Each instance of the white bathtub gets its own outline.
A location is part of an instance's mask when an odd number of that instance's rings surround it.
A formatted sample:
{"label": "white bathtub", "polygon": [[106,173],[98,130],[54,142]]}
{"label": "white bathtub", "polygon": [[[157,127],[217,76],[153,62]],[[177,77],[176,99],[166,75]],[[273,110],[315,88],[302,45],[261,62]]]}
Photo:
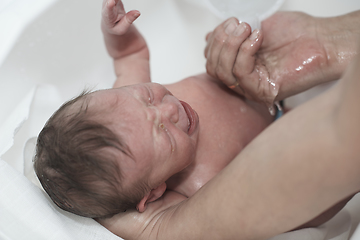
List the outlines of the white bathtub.
{"label": "white bathtub", "polygon": [[[106,53],[100,29],[100,10],[102,0],[94,1],[78,0],[0,0],[0,157],[21,174],[26,173],[27,177],[36,182],[29,168],[32,159],[27,158],[24,164],[24,147],[27,140],[37,135],[48,118],[62,102],[80,93],[85,87],[96,89],[111,87],[114,77],[112,62]],[[203,50],[205,46],[205,35],[222,21],[193,0],[123,0],[126,10],[137,9],[143,14],[135,23],[147,40],[151,53],[151,70],[153,82],[170,83],[191,75],[204,72],[205,60],[203,56]],[[289,0],[284,3],[281,9],[303,11],[318,16],[330,16],[343,14],[360,8],[359,0]],[[356,197],[347,207],[351,213],[354,227],[360,221],[359,201]],[[0,206],[0,239],[2,239],[1,229],[2,211]],[[27,142],[31,152],[32,142]],[[16,133],[13,144],[12,136]],[[6,197],[0,193],[0,198]]]}

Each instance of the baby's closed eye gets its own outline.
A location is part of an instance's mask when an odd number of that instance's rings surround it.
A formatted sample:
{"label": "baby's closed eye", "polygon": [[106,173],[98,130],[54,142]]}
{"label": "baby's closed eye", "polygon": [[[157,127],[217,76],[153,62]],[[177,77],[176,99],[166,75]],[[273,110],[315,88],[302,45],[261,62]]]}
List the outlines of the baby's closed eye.
{"label": "baby's closed eye", "polygon": [[149,87],[146,87],[147,91],[148,101],[149,104],[153,104],[154,100],[154,95],[152,91]]}

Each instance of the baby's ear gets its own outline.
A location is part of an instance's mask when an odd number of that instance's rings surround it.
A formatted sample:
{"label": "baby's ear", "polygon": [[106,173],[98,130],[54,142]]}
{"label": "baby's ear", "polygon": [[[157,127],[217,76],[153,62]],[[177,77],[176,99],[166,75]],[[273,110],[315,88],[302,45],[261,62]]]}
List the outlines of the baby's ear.
{"label": "baby's ear", "polygon": [[137,210],[141,213],[145,211],[148,203],[153,202],[160,198],[164,193],[166,190],[166,183],[164,182],[154,189],[153,189],[145,195],[137,205]]}

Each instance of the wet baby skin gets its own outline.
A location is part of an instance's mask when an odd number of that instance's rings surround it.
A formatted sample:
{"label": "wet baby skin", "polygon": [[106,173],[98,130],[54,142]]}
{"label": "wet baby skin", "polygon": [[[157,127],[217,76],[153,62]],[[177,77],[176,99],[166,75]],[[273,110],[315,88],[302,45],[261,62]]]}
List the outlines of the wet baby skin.
{"label": "wet baby skin", "polygon": [[123,138],[131,153],[131,158],[123,154],[116,159],[126,179],[128,187],[139,179],[145,179],[151,189],[156,189],[160,187],[162,192],[166,189],[175,191],[187,197],[191,196],[200,188],[220,171],[258,134],[274,120],[265,106],[246,100],[230,90],[224,85],[206,74],[188,78],[176,83],[164,86],[154,83],[147,83],[100,91],[92,93],[89,104],[90,111],[100,109],[107,114],[101,114],[102,121],[113,131]]}
{"label": "wet baby skin", "polygon": [[[132,23],[141,14],[136,10],[125,12],[121,1],[104,0],[103,8],[102,27],[106,46],[109,54],[114,60],[115,71],[117,79],[114,84],[113,97],[119,105],[113,113],[119,112],[119,116],[128,116],[121,120],[125,126],[113,126],[112,131],[131,131],[124,139],[133,155],[133,160],[124,155],[120,164],[128,182],[128,188],[139,179],[144,179],[151,192],[145,198],[154,200],[161,196],[166,189],[175,191],[187,197],[191,196],[222,169],[258,134],[273,121],[273,117],[269,114],[267,108],[258,103],[250,102],[234,92],[218,80],[206,74],[190,77],[176,83],[164,86],[151,83],[149,63],[149,50],[144,39]],[[260,41],[248,38],[251,33],[250,28],[247,24],[241,38],[246,42],[257,42],[251,47],[257,50],[260,46]],[[244,61],[250,61],[252,57],[251,53],[244,55]],[[140,110],[136,115],[125,108]],[[121,119],[114,116],[107,121],[111,124],[111,119]],[[146,207],[137,209],[143,211]],[[100,95],[101,91],[94,94]]]}

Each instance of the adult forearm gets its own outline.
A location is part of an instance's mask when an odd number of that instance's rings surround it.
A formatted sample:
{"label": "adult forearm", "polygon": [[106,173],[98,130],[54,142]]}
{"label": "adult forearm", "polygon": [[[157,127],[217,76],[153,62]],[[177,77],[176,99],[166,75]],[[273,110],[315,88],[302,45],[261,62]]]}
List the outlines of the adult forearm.
{"label": "adult forearm", "polygon": [[[345,181],[348,173],[354,177],[359,175],[359,170],[355,174],[355,169],[342,160],[347,156],[342,152],[337,151],[343,147],[335,140],[331,125],[328,121],[331,114],[329,111],[321,116],[316,116],[316,110],[307,112],[305,104],[301,110],[290,113],[267,130],[245,149],[228,167],[205,186],[193,197],[180,206],[161,229],[166,234],[164,239],[266,239],[270,237],[295,228],[315,217],[341,200],[357,190],[354,184]],[[315,116],[307,120],[301,121],[302,117],[308,114]],[[326,102],[322,106],[317,107],[326,107]],[[288,129],[286,134],[283,129]],[[353,172],[349,172],[352,168]]]}
{"label": "adult forearm", "polygon": [[350,62],[357,52],[357,44],[360,37],[360,10],[345,15],[328,18],[317,18],[317,31],[319,39],[322,43],[327,54],[328,65],[323,66],[322,70],[324,75],[322,80],[325,81],[337,80],[341,78],[341,76]]}
{"label": "adult forearm", "polygon": [[162,220],[155,225],[154,231],[157,235],[157,239],[264,239],[295,228],[317,216],[338,202],[356,192],[360,189],[360,152],[356,144],[360,139],[360,126],[356,123],[360,117],[360,110],[346,107],[353,102],[360,103],[360,97],[357,93],[360,89],[360,56],[337,86],[326,93],[291,111],[264,131],[251,143],[219,174],[201,189],[191,198],[180,204],[176,209],[162,215]]}

